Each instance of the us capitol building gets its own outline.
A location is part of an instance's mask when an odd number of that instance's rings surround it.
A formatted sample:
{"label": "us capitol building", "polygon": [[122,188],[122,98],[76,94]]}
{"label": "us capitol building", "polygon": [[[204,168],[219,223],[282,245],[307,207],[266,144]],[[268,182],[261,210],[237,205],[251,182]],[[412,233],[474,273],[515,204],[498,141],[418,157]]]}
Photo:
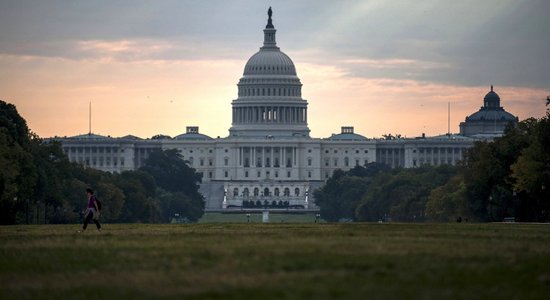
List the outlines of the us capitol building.
{"label": "us capitol building", "polygon": [[316,209],[312,191],[322,186],[336,169],[349,170],[355,166],[378,162],[394,167],[414,168],[423,165],[455,164],[462,159],[464,152],[477,140],[488,140],[502,135],[505,127],[510,123],[515,124],[519,119],[505,111],[500,105],[500,97],[492,90],[484,97],[484,104],[479,111],[466,118],[460,125],[460,134],[450,134],[432,137],[370,139],[355,132],[352,126],[341,127],[341,132],[326,138],[311,138],[308,126],[308,101],[302,98],[301,91],[302,86],[293,61],[278,47],[270,8],[264,34],[263,46],[246,63],[243,74],[238,83],[238,98],[232,101],[232,121],[228,137],[214,139],[199,132],[199,127],[189,126],[184,133],[173,138],[165,137],[142,139],[131,135],[118,138],[96,135],[91,133],[78,136],[52,139],[60,141],[70,160],[92,168],[110,172],[119,172],[138,169],[142,166],[150,153],[160,149],[177,149],[183,158],[203,176],[200,192],[205,196],[207,210],[231,209],[240,207],[263,206]]}

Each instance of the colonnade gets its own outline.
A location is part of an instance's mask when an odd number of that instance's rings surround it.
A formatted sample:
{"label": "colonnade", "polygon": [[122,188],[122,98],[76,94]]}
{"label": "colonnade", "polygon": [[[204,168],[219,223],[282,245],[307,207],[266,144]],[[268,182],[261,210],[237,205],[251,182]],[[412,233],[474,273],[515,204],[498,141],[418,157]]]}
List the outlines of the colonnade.
{"label": "colonnade", "polygon": [[307,107],[263,106],[258,107],[234,107],[232,116],[233,116],[232,122],[235,124],[250,123],[307,123]]}
{"label": "colonnade", "polygon": [[258,147],[253,146],[249,147],[239,147],[239,166],[247,168],[252,167],[263,168],[261,167],[272,168],[292,168],[297,166],[297,162],[298,152],[296,147]]}

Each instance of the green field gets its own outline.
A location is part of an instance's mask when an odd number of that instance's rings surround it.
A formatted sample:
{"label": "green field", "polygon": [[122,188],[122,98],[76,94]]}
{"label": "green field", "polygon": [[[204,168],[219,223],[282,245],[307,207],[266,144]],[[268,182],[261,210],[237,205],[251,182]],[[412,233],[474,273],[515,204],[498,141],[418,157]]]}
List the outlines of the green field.
{"label": "green field", "polygon": [[281,223],[261,224],[228,224],[215,223],[184,225],[105,225],[102,233],[90,230],[84,234],[75,233],[79,225],[0,226],[0,299],[155,299],[162,298],[185,299],[380,299],[547,299],[550,294],[550,225],[506,224],[294,224]]}

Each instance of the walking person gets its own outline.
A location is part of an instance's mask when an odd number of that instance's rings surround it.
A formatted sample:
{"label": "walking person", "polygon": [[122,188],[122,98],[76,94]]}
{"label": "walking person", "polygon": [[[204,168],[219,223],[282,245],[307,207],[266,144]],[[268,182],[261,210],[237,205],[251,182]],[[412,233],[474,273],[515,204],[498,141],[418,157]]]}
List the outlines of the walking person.
{"label": "walking person", "polygon": [[85,213],[85,218],[82,229],[82,232],[85,231],[89,222],[92,221],[94,222],[99,232],[100,230],[101,232],[101,226],[98,220],[99,218],[100,213],[100,209],[98,205],[98,201],[96,197],[94,196],[94,192],[92,189],[88,188],[86,190],[88,201],[87,207]]}

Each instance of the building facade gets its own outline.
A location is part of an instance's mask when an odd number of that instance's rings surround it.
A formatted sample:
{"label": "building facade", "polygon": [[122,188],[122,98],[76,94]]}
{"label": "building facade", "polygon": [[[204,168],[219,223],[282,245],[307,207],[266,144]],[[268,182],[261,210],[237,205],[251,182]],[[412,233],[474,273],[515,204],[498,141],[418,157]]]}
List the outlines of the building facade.
{"label": "building facade", "polygon": [[232,101],[232,121],[228,137],[214,139],[199,132],[199,127],[193,126],[187,127],[186,132],[173,138],[162,136],[144,140],[131,135],[119,138],[89,134],[66,138],[58,138],[71,161],[79,162],[88,167],[110,172],[121,172],[141,168],[151,151],[176,149],[185,160],[203,176],[200,191],[206,199],[206,208],[212,210],[267,206],[302,209],[316,209],[312,191],[322,186],[335,170],[348,170],[356,166],[376,162],[383,163],[395,168],[400,167],[409,168],[424,165],[456,164],[462,158],[465,151],[473,145],[475,138],[464,135],[448,135],[432,137],[370,139],[354,132],[354,128],[350,126],[341,127],[341,132],[326,138],[312,138],[309,134],[307,109],[308,103],[301,95],[301,83],[292,60],[276,46],[276,30],[273,25],[270,10],[268,22],[264,30],[264,44],[246,63],[243,74],[238,83],[237,99]]}

